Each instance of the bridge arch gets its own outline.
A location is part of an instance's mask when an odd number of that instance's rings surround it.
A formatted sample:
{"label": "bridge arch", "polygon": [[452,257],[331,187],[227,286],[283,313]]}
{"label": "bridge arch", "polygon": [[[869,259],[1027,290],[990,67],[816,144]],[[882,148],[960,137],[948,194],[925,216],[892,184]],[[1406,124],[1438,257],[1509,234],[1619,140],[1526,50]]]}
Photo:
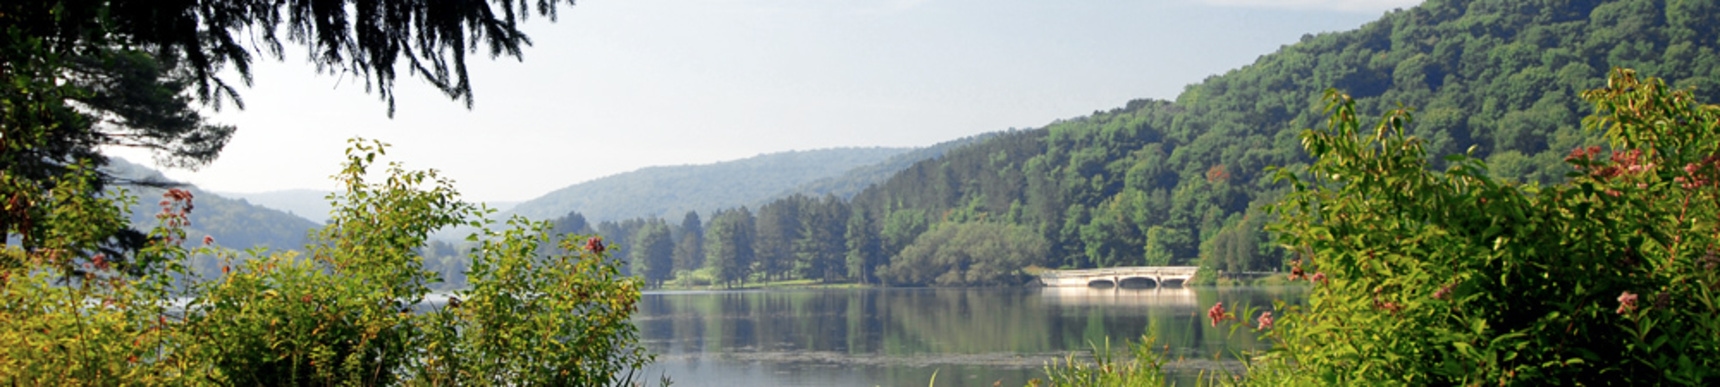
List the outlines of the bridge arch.
{"label": "bridge arch", "polygon": [[1157,278],[1140,276],[1134,276],[1132,277],[1126,277],[1119,279],[1117,287],[1124,288],[1157,288],[1162,286]]}

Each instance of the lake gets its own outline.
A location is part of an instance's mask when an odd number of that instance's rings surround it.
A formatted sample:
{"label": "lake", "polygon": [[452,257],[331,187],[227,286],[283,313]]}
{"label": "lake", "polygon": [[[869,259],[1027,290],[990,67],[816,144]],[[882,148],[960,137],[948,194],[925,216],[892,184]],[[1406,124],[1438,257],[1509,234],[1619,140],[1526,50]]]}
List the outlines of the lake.
{"label": "lake", "polygon": [[1264,346],[1250,329],[1240,329],[1233,335],[1227,325],[1211,328],[1204,311],[1219,300],[1229,307],[1243,303],[1269,310],[1274,299],[1298,300],[1304,297],[1304,287],[1183,288],[1049,288],[903,289],[887,288],[726,291],[665,291],[644,293],[635,318],[643,345],[658,357],[644,372],[654,385],[658,374],[670,377],[676,386],[887,386],[924,385],[937,373],[937,386],[1023,386],[1029,379],[1042,377],[1045,363],[1075,353],[1090,354],[1093,343],[1103,346],[1108,337],[1115,350],[1124,351],[1123,340],[1138,340],[1144,333],[1156,336],[1160,347],[1168,345],[1172,358],[1187,358],[1172,370],[1182,377],[1191,378],[1201,370],[1236,365],[1232,362],[1212,362],[1214,355]]}

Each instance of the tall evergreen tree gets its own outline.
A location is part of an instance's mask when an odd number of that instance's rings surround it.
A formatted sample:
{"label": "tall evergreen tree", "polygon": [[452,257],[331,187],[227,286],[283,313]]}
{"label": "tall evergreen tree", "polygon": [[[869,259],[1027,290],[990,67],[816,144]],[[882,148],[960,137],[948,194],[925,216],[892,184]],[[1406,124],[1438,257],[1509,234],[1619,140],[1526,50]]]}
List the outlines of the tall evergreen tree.
{"label": "tall evergreen tree", "polygon": [[884,263],[877,231],[874,227],[867,212],[858,209],[854,209],[848,219],[845,232],[845,241],[847,249],[845,257],[848,277],[855,281],[864,284],[876,283],[874,272],[877,266]]}
{"label": "tall evergreen tree", "polygon": [[743,281],[753,272],[754,256],[754,217],[747,208],[742,207],[738,209],[720,211],[713,218],[707,232],[705,251],[707,260],[704,266],[716,269],[719,281],[728,286]]}
{"label": "tall evergreen tree", "polygon": [[817,202],[807,201],[807,207],[803,209],[801,220],[802,235],[794,243],[795,270],[801,278],[816,279],[827,282],[836,281],[845,274],[844,266],[846,245],[845,235],[850,208],[842,200],[833,196],[826,196]]}
{"label": "tall evergreen tree", "polygon": [[660,285],[665,281],[673,277],[673,251],[675,247],[670,235],[670,227],[662,219],[653,219],[648,221],[636,231],[632,239],[631,258],[637,273],[643,277],[648,285]]}
{"label": "tall evergreen tree", "polygon": [[795,267],[796,261],[794,243],[801,238],[803,225],[801,218],[805,215],[808,199],[801,195],[793,195],[786,198],[768,203],[760,207],[757,215],[756,226],[757,239],[754,247],[760,272],[768,278],[777,279],[785,278]]}
{"label": "tall evergreen tree", "polygon": [[684,217],[679,227],[680,235],[676,243],[673,255],[674,272],[698,270],[702,266],[705,258],[703,249],[704,229],[699,215],[694,211],[688,211]]}

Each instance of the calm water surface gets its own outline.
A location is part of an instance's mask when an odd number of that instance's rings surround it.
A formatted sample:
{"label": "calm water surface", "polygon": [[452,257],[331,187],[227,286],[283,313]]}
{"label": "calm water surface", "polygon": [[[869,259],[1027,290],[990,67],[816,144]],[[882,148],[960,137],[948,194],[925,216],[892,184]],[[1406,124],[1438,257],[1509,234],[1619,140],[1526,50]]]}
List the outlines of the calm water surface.
{"label": "calm water surface", "polygon": [[666,374],[679,386],[924,386],[937,371],[937,386],[1022,386],[1028,379],[1043,377],[1043,365],[1071,354],[1090,357],[1093,342],[1102,346],[1108,338],[1120,352],[1122,339],[1134,340],[1151,333],[1177,357],[1188,358],[1173,370],[1188,378],[1202,370],[1235,365],[1211,361],[1214,355],[1263,346],[1248,328],[1231,333],[1227,326],[1211,328],[1203,312],[1215,302],[1269,309],[1274,299],[1296,301],[1304,297],[1302,288],[1193,288],[1139,289],[1093,288],[990,288],[982,289],[862,289],[646,292],[635,318],[644,345],[659,357],[646,371],[649,381]]}

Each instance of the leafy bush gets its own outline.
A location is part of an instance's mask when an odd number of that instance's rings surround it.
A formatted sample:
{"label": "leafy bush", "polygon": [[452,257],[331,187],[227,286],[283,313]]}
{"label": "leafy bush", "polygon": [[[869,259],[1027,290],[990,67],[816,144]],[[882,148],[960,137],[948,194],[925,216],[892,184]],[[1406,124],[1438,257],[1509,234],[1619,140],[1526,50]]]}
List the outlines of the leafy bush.
{"label": "leafy bush", "polygon": [[[161,223],[138,262],[162,262],[129,276],[81,243],[102,238],[102,230],[123,224],[112,198],[58,205],[50,248],[28,251],[8,247],[5,262],[20,262],[0,269],[0,384],[157,384],[324,385],[469,384],[602,385],[632,382],[634,370],[649,362],[628,319],[640,295],[638,282],[618,275],[619,262],[609,259],[599,238],[562,237],[562,254],[539,258],[537,246],[549,242],[549,224],[512,219],[508,231],[492,232],[478,218],[489,210],[460,202],[450,182],[429,171],[408,171],[392,163],[383,182],[367,182],[368,169],[386,145],[355,140],[339,178],[348,188],[331,223],[314,235],[307,254],[238,252],[216,248],[209,239],[193,250],[181,247],[193,197],[186,191],[170,190],[162,204]],[[441,281],[436,273],[425,269],[418,251],[431,231],[454,224],[478,227],[468,290],[455,292],[440,309],[424,305],[431,286]],[[213,254],[224,258],[221,277],[180,289],[169,289],[186,271],[181,263],[192,254]],[[85,270],[55,279],[58,267],[80,267]],[[176,296],[190,301],[174,306]]]}
{"label": "leafy bush", "polygon": [[1581,148],[1569,154],[1570,182],[1551,186],[1527,185],[1496,179],[1481,160],[1463,155],[1448,157],[1448,170],[1431,172],[1421,139],[1404,135],[1411,114],[1402,110],[1388,114],[1371,134],[1361,132],[1350,98],[1329,91],[1329,128],[1303,132],[1302,143],[1315,161],[1304,170],[1279,169],[1277,177],[1294,188],[1274,209],[1280,221],[1271,227],[1300,259],[1299,267],[1317,282],[1306,305],[1289,307],[1271,336],[1276,345],[1250,377],[1264,384],[1369,385],[1396,384],[1712,384],[1720,369],[1720,327],[1715,292],[1720,283],[1720,257],[1720,107],[1698,104],[1688,91],[1670,90],[1659,79],[1638,79],[1631,70],[1614,70],[1606,87],[1582,94],[1598,112],[1584,124],[1607,134],[1611,149]]}
{"label": "leafy bush", "polygon": [[880,279],[891,285],[926,285],[949,286],[1015,285],[1023,283],[1029,278],[1023,269],[1039,262],[1048,252],[1048,245],[1042,237],[1027,227],[992,222],[943,223],[916,238],[892,263],[882,266],[877,272]]}

